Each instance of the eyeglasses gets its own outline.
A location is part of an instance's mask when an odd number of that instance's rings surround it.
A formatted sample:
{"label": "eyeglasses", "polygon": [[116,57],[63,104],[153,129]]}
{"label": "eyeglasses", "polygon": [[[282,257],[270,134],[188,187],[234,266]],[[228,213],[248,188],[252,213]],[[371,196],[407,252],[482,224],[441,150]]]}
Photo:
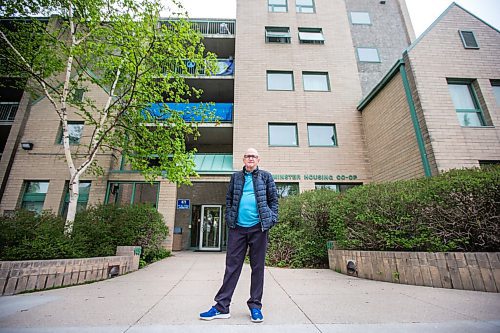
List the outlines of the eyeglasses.
{"label": "eyeglasses", "polygon": [[244,158],[248,159],[253,158],[251,159],[256,159],[259,157],[256,155],[244,155]]}

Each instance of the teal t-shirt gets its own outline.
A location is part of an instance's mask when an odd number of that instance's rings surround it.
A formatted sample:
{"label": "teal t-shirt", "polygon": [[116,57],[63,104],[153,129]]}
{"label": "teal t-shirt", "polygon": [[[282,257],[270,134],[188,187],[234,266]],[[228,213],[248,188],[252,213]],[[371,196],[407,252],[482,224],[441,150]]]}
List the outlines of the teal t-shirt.
{"label": "teal t-shirt", "polygon": [[253,186],[252,174],[245,171],[245,182],[241,199],[239,204],[237,225],[244,227],[250,227],[255,225],[259,223],[259,218],[257,204]]}

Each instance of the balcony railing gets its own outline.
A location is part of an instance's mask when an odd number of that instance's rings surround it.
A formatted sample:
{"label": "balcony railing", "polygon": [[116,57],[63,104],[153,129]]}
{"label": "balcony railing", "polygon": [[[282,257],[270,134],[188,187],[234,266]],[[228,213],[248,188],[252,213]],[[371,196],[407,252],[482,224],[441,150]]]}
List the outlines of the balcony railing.
{"label": "balcony railing", "polygon": [[19,103],[15,102],[0,102],[0,122],[3,122],[12,123],[14,120],[18,109]]}
{"label": "balcony railing", "polygon": [[[189,22],[192,28],[197,31],[204,35],[234,36],[236,23],[235,20],[220,20],[214,19],[210,20],[196,19],[190,19]],[[178,21],[175,19],[166,19],[161,22],[167,25],[167,27],[171,26],[169,22],[173,22]]]}
{"label": "balcony railing", "polygon": [[[159,120],[167,120],[170,116],[169,110],[181,112],[184,120],[189,122],[194,121],[198,121],[213,122],[217,121],[224,122],[232,122],[233,118],[233,103],[215,103],[211,104],[189,103],[153,103],[147,111],[150,116]],[[201,119],[205,117],[211,117],[208,119]],[[163,108],[165,107],[169,108],[166,110]]]}
{"label": "balcony railing", "polygon": [[[173,61],[164,65],[163,72],[166,73],[167,71],[176,72],[174,73],[190,76],[205,76],[209,75],[207,65],[205,62],[199,63],[192,61],[188,59],[178,61]],[[234,58],[221,58],[217,60],[217,65],[214,73],[212,73],[212,76],[234,76]]]}

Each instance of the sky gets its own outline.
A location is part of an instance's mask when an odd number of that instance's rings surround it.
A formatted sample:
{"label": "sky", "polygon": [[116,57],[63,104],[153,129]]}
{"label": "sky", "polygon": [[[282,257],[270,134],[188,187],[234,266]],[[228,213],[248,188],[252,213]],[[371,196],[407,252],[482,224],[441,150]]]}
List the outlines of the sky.
{"label": "sky", "polygon": [[[453,2],[450,0],[406,0],[412,23],[417,37]],[[190,17],[215,18],[235,18],[236,14],[236,0],[181,0],[186,10],[188,10]],[[455,2],[470,12],[489,24],[500,30],[500,0],[456,0]]]}

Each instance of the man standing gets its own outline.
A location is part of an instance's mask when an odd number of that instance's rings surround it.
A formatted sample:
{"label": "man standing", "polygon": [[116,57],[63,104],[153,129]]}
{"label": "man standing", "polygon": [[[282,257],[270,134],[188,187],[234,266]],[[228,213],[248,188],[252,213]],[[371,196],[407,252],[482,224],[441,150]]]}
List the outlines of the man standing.
{"label": "man standing", "polygon": [[278,200],[276,187],[271,174],[257,167],[260,161],[257,150],[250,148],[246,152],[243,159],[244,166],[242,171],[238,171],[232,175],[226,198],[226,206],[225,219],[229,229],[226,258],[226,267],[222,286],[215,297],[216,304],[208,311],[200,314],[200,319],[206,320],[230,318],[230,303],[241,272],[247,250],[249,247],[250,264],[252,272],[251,279],[250,297],[247,303],[250,310],[250,314],[252,322],[263,322],[263,316],[261,311],[262,305],[261,301],[263,293],[265,259],[268,241],[268,231],[278,220]]}

